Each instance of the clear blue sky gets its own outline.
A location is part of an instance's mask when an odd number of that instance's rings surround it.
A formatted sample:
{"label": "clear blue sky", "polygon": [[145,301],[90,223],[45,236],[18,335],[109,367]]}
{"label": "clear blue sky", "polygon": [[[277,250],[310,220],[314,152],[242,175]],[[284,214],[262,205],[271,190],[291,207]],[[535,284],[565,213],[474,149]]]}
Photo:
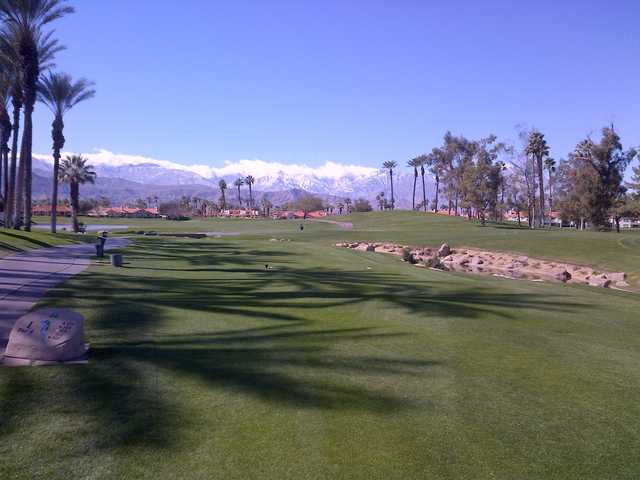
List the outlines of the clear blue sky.
{"label": "clear blue sky", "polygon": [[[554,156],[562,157],[584,136],[613,121],[627,145],[640,145],[640,1],[422,1],[200,0],[75,0],[76,14],[56,23],[57,36],[69,49],[58,56],[58,69],[96,81],[98,96],[69,113],[66,122],[67,148],[76,152],[104,148],[119,153],[145,155],[187,164],[200,163],[215,165],[246,158],[317,165],[329,161],[376,166],[389,158],[402,162],[439,144],[446,129],[474,138],[492,133],[514,140],[516,124],[534,125],[546,134]],[[50,116],[42,105],[37,106],[34,152],[50,152]]]}

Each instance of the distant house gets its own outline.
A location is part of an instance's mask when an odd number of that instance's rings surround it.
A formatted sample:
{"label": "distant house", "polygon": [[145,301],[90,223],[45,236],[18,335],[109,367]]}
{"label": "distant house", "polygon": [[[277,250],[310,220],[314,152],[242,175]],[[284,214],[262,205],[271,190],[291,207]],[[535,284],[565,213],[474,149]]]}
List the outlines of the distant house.
{"label": "distant house", "polygon": [[322,210],[307,212],[306,213],[302,210],[296,210],[294,211],[279,211],[272,214],[272,219],[290,219],[288,220],[296,219],[300,219],[311,218],[315,219],[325,217],[327,216],[327,212]]}
{"label": "distant house", "polygon": [[546,222],[550,224],[552,226],[561,227],[570,225],[566,222],[563,222],[563,221],[561,217],[560,212],[554,211],[550,211],[546,218]]}
{"label": "distant house", "polygon": [[227,209],[225,210],[221,210],[217,215],[221,217],[240,218],[246,218],[255,217],[259,215],[259,211],[254,209]]}
{"label": "distant house", "polygon": [[304,212],[302,211],[278,211],[280,212],[275,212],[272,216],[273,219],[283,219],[287,220],[296,219],[300,219],[304,218]]}
{"label": "distant house", "polygon": [[[43,204],[41,205],[34,205],[32,208],[32,216],[50,216],[52,211],[52,205],[48,204]],[[63,205],[58,205],[56,211],[56,216],[63,217],[67,217],[71,216],[71,208],[67,206]]]}
{"label": "distant house", "polygon": [[107,209],[105,208],[100,207],[90,210],[87,214],[87,216],[94,217],[107,217]]}
{"label": "distant house", "polygon": [[620,228],[623,229],[627,229],[640,228],[640,219],[636,218],[634,218],[624,217],[620,219]]}
{"label": "distant house", "polygon": [[[507,221],[513,221],[517,222],[518,220],[518,213],[515,211],[508,211],[504,213],[504,219]],[[521,222],[525,222],[527,221],[527,217],[522,213],[524,212],[520,212],[520,220]]]}
{"label": "distant house", "polygon": [[121,207],[107,207],[105,208],[97,208],[88,212],[88,216],[97,217],[122,218],[156,218],[160,217],[157,208],[143,208]]}
{"label": "distant house", "polygon": [[307,217],[309,218],[313,218],[317,219],[318,218],[322,218],[327,216],[327,212],[323,210],[319,210],[315,211],[312,211],[307,213]]}

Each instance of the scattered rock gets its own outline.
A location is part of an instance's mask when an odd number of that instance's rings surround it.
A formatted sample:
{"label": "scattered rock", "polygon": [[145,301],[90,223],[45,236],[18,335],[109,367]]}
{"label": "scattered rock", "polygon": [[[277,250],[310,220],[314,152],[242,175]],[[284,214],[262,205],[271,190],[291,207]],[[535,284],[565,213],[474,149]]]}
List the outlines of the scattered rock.
{"label": "scattered rock", "polygon": [[624,272],[606,272],[606,277],[613,282],[625,282],[626,280],[626,273]]}
{"label": "scattered rock", "polygon": [[438,256],[434,256],[423,259],[423,262],[426,267],[433,268],[445,269],[446,268],[443,264],[441,260]]}
{"label": "scattered rock", "polygon": [[611,280],[609,279],[604,275],[597,275],[589,277],[588,281],[588,285],[597,287],[608,288],[611,284]]}
{"label": "scattered rock", "polygon": [[442,244],[438,250],[438,256],[441,257],[445,257],[451,254],[452,252],[448,244],[444,243],[445,244]]}
{"label": "scattered rock", "polygon": [[569,281],[572,277],[572,276],[568,271],[564,269],[559,269],[561,270],[554,270],[551,274],[553,279],[564,283],[565,282]]}
{"label": "scattered rock", "polygon": [[598,273],[588,267],[538,259],[532,259],[527,256],[483,251],[470,249],[454,251],[448,244],[444,243],[436,250],[432,248],[418,248],[390,243],[343,242],[335,244],[337,247],[354,249],[360,251],[384,253],[401,256],[403,260],[418,266],[447,271],[457,271],[479,273],[486,275],[493,275],[508,278],[524,278],[536,281],[551,281],[576,284],[586,284],[603,288],[607,288],[613,285],[621,288],[628,287],[625,272],[608,272]]}
{"label": "scattered rock", "polygon": [[412,264],[416,264],[417,262],[410,248],[406,246],[403,250],[402,257],[403,260]]}
{"label": "scattered rock", "polygon": [[477,256],[472,256],[469,262],[469,265],[474,266],[481,265],[485,263],[484,261],[481,257]]}

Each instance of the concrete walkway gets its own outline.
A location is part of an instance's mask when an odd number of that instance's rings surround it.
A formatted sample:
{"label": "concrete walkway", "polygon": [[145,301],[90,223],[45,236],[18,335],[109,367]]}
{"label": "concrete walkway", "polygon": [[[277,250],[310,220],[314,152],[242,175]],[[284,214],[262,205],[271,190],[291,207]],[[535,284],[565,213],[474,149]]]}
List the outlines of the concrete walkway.
{"label": "concrete walkway", "polygon": [[[95,244],[81,244],[38,249],[0,258],[0,358],[3,356],[9,334],[16,320],[29,311],[48,290],[74,275],[83,271],[88,267],[91,258],[95,253]],[[110,249],[126,246],[130,241],[126,239],[108,239],[105,248]]]}
{"label": "concrete walkway", "polygon": [[[85,225],[86,232],[110,231],[117,230],[127,229],[131,228],[127,225],[109,224],[89,224]],[[60,232],[65,230],[72,231],[71,224],[66,224],[58,223],[57,227]],[[50,230],[50,224],[35,224],[32,228],[43,230]]]}
{"label": "concrete walkway", "polygon": [[311,219],[309,220],[321,223],[327,223],[336,225],[342,229],[346,230],[350,230],[353,229],[353,224],[350,222],[342,222],[330,220],[316,219]]}

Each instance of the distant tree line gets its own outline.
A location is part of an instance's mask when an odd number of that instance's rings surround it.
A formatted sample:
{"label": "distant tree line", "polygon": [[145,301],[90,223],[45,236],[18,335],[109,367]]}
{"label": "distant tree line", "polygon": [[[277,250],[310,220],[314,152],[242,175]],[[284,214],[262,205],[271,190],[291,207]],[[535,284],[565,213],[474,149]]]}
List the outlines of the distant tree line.
{"label": "distant tree line", "polygon": [[[409,161],[408,166],[413,169],[414,177],[412,208],[427,210],[428,202],[424,187],[424,175],[426,171],[435,181],[435,194],[430,206],[433,211],[445,210],[448,214],[465,215],[470,219],[475,218],[484,224],[488,220],[503,220],[505,211],[509,210],[526,219],[530,228],[540,228],[551,223],[552,217],[558,217],[564,222],[583,229],[588,225],[596,229],[608,229],[614,226],[619,230],[620,219],[625,217],[640,218],[640,166],[634,167],[631,182],[624,183],[625,171],[637,155],[635,148],[624,150],[619,136],[612,125],[603,129],[598,139],[589,137],[578,143],[568,157],[557,162],[549,154],[549,147],[544,135],[536,129],[520,131],[520,147],[498,141],[494,134],[474,141],[448,132],[444,135],[442,145]],[[394,209],[393,171],[398,165],[394,162],[385,162],[382,167],[390,173],[390,199],[381,191],[376,198],[378,209]],[[422,201],[416,204],[416,184],[421,175],[423,184]]]}

